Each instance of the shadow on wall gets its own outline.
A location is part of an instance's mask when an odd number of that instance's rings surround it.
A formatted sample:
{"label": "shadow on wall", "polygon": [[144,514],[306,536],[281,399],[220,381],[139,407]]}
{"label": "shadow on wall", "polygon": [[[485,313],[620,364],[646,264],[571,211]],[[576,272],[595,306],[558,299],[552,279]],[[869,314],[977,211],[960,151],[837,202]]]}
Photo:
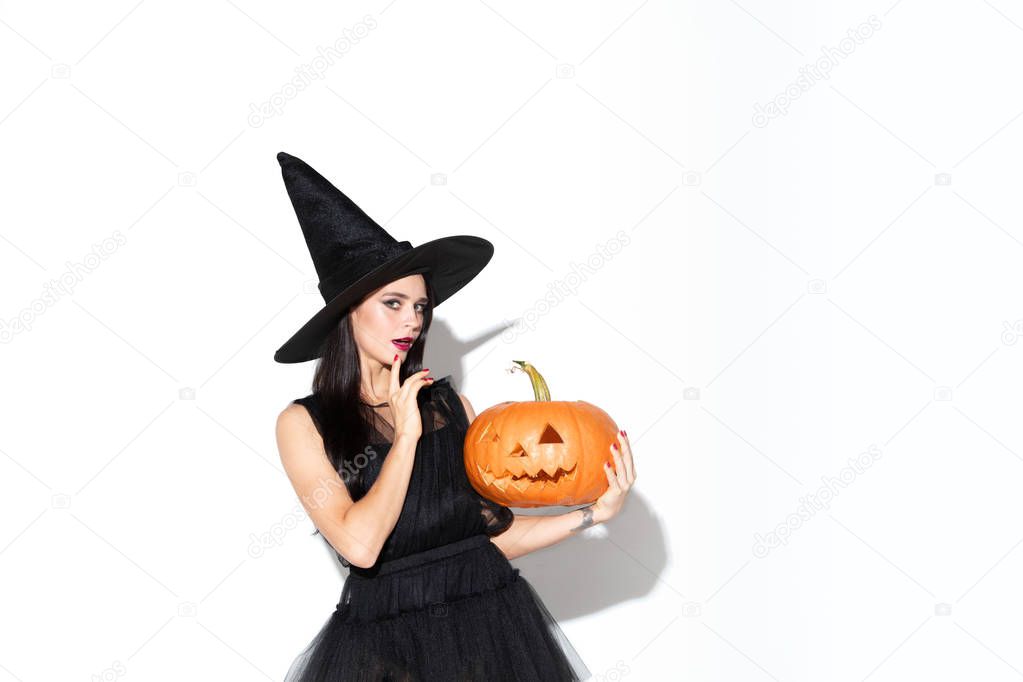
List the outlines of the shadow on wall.
{"label": "shadow on wall", "polygon": [[[440,377],[448,374],[452,374],[452,382],[457,391],[461,393],[461,389],[466,373],[472,369],[463,365],[465,357],[479,347],[488,343],[505,333],[507,328],[497,328],[468,340],[460,340],[453,335],[449,325],[435,318],[430,329],[423,366],[438,369],[430,374]],[[513,347],[509,344],[504,344],[509,351]]]}
{"label": "shadow on wall", "polygon": [[[578,536],[514,559],[512,563],[535,588],[556,620],[576,618],[600,612],[608,607],[645,596],[653,590],[667,563],[665,539],[660,536],[660,523],[634,487],[621,513],[606,524],[595,526]],[[571,511],[573,507],[546,507],[533,509],[514,509],[515,513],[530,514],[556,514]]]}

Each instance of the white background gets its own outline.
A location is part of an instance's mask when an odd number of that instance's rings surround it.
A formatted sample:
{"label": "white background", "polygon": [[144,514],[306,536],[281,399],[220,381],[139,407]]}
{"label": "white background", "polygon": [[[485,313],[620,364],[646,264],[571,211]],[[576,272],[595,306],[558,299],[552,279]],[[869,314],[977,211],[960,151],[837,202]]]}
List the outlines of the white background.
{"label": "white background", "polygon": [[[545,374],[555,399],[584,399],[602,406],[632,436],[639,479],[623,513],[604,527],[517,560],[599,680],[795,680],[1017,679],[1023,675],[1020,625],[1023,519],[1019,373],[1023,343],[1021,178],[1023,9],[1011,2],[569,2],[150,2],[0,3],[0,187],[0,366],[3,427],[0,431],[0,680],[278,680],[334,607],[345,575],[303,514],[277,458],[272,426],[290,399],[308,394],[313,364],[277,365],[272,354],[323,302],[275,157],[282,149],[312,164],[397,237],[417,244],[447,234],[474,233],[495,243],[495,259],[471,285],[437,311],[426,360],[436,377],[451,374],[476,408],[532,397],[525,376],[505,373],[512,359],[529,359]],[[356,39],[300,91],[285,87],[345,35]],[[571,287],[553,306],[541,303],[550,285]],[[785,113],[754,118],[781,95]],[[830,76],[799,81],[824,59]],[[263,533],[278,540],[254,552]],[[785,543],[766,545],[781,527]]]}

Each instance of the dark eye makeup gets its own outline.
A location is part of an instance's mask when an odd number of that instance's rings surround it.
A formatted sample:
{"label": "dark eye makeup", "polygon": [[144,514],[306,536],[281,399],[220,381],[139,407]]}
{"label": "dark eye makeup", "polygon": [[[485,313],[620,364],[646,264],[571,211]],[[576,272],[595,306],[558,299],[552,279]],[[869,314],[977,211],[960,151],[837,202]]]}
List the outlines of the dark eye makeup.
{"label": "dark eye makeup", "polygon": [[[396,299],[392,299],[384,302],[389,308],[392,303],[401,303]],[[418,303],[415,305],[419,306],[419,312],[424,312],[426,305],[424,304]]]}

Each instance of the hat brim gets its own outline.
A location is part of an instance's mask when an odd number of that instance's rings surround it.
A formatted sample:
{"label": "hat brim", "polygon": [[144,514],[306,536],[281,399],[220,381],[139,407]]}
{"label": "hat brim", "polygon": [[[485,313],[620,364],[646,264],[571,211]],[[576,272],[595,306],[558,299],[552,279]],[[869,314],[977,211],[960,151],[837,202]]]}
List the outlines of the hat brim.
{"label": "hat brim", "polygon": [[332,298],[287,341],[275,352],[274,361],[281,363],[300,363],[320,357],[322,343],[351,305],[381,286],[410,274],[425,273],[429,275],[435,298],[432,303],[435,308],[471,281],[490,261],[494,252],[493,244],[485,239],[470,235],[456,235],[441,238],[421,244],[375,268]]}

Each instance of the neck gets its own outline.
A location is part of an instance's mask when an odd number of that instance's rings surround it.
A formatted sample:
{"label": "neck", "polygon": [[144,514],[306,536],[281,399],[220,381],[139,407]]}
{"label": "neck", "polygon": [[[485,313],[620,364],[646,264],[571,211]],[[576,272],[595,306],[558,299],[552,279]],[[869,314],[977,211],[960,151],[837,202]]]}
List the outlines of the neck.
{"label": "neck", "polygon": [[372,359],[363,361],[361,368],[361,393],[363,401],[371,405],[387,402],[391,377],[391,366],[381,364]]}

